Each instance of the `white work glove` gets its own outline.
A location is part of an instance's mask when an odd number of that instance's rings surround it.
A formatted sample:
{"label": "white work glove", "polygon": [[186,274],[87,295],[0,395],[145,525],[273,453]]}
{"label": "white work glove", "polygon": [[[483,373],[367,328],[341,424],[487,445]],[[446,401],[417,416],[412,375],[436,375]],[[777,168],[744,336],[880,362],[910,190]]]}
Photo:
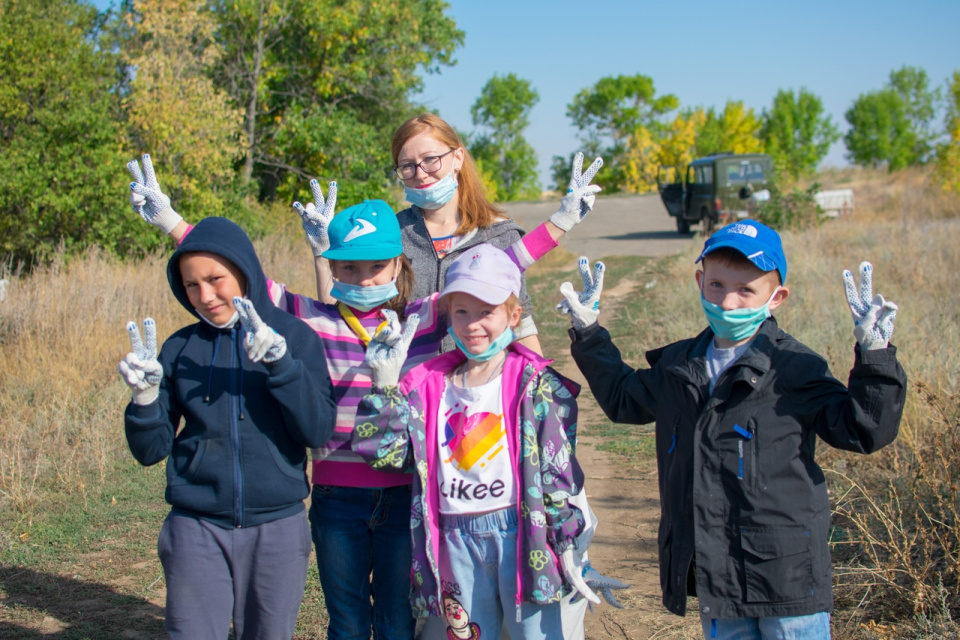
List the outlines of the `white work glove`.
{"label": "white work glove", "polygon": [[[612,606],[619,609],[625,608],[617,599],[612,590],[627,589],[633,585],[623,583],[617,579],[602,575],[588,563],[582,568],[582,573],[584,581],[588,587],[601,594],[606,602]],[[571,599],[571,603],[577,602],[582,596],[579,592]],[[588,605],[592,613],[594,603],[590,602]]]}
{"label": "white work glove", "polygon": [[152,318],[146,318],[143,323],[145,342],[141,337],[137,324],[131,321],[126,326],[132,349],[120,362],[118,366],[118,372],[126,384],[131,388],[132,394],[131,401],[138,405],[147,405],[156,401],[159,395],[159,387],[163,374],[162,367],[157,359],[156,325]]}
{"label": "white work glove", "polygon": [[599,314],[599,302],[603,284],[605,265],[599,261],[595,263],[592,275],[589,269],[589,260],[584,256],[579,259],[579,268],[583,289],[581,293],[576,292],[570,282],[561,283],[560,291],[564,298],[556,307],[562,314],[570,314],[572,326],[577,329],[583,329],[597,322]]}
{"label": "white work glove", "polygon": [[577,152],[573,162],[572,175],[568,187],[567,193],[561,200],[561,208],[548,219],[559,228],[568,232],[577,224],[592,210],[595,200],[595,194],[602,190],[599,186],[589,184],[603,164],[602,157],[597,157],[585,173],[581,173],[584,156],[582,152]]}
{"label": "white work glove", "polygon": [[406,359],[409,347],[421,319],[418,314],[411,314],[407,319],[405,326],[401,326],[396,312],[388,309],[383,309],[382,314],[388,323],[371,340],[366,351],[365,362],[373,371],[373,379],[376,387],[384,388],[398,384],[401,370]]}
{"label": "white work glove", "polygon": [[130,200],[133,210],[147,222],[161,229],[168,236],[183,218],[171,207],[170,198],[162,192],[156,178],[153,165],[149,154],[142,155],[143,171],[135,159],[127,163],[127,167],[134,179],[130,186],[131,192]]}
{"label": "white work glove", "polygon": [[851,271],[844,270],[842,274],[846,296],[853,320],[855,324],[854,335],[863,350],[883,349],[887,347],[894,328],[894,322],[898,306],[892,302],[885,301],[882,295],[872,295],[872,276],[873,268],[871,263],[864,261],[859,266],[860,279],[859,290],[855,285]]}
{"label": "white work glove", "polygon": [[326,200],[317,179],[312,179],[309,184],[315,201],[305,207],[298,201],[292,205],[302,219],[302,226],[316,258],[330,247],[328,227],[334,216],[337,194],[337,181],[331,181],[328,186],[328,191]]}
{"label": "white work glove", "polygon": [[245,331],[245,337],[243,341],[243,347],[249,359],[253,362],[258,362],[262,361],[266,364],[277,362],[286,352],[287,348],[285,338],[262,321],[253,304],[249,299],[235,296],[232,300],[240,322]]}
{"label": "white work glove", "polygon": [[586,583],[582,575],[582,567],[575,557],[575,550],[571,547],[562,553],[561,558],[561,567],[568,582],[578,593],[578,597],[581,596],[587,599],[589,603],[598,604],[602,601]]}

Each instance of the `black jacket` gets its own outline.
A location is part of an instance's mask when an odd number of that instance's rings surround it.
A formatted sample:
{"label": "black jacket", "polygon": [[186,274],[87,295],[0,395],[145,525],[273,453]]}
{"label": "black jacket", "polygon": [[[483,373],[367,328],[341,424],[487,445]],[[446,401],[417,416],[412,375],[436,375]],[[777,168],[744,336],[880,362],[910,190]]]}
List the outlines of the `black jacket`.
{"label": "black jacket", "polygon": [[305,323],[273,306],[267,294],[266,280],[251,242],[239,226],[223,218],[206,218],[189,233],[168,262],[167,277],[176,299],[189,311],[199,317],[188,298],[180,276],[179,259],[184,253],[202,251],[226,257],[246,276],[246,293],[264,322],[286,338],[287,353],[273,364],[251,363],[242,347],[243,330],[239,322],[229,329],[218,329],[202,320],[179,330],[165,341],[158,356],[164,372],[158,400],[144,407],[130,403],[125,410],[125,431],[131,451],[139,462],[148,466],[168,458],[166,499],[176,513],[206,519],[224,527],[249,527],[302,512],[309,487],[305,472],[308,447],[323,445],[332,435],[336,410],[321,341]]}
{"label": "black jacket", "polygon": [[698,595],[701,613],[711,618],[798,616],[832,609],[828,530],[831,510],[822,471],[814,459],[816,436],[837,448],[870,454],[895,440],[906,395],[906,378],[893,348],[865,352],[855,346],[855,362],[846,387],[832,376],[824,359],[779,329],[772,317],[764,323],[744,354],[720,377],[711,396],[704,358],[713,331],[646,353],[651,369],[635,370],[624,364],[607,331],[597,325],[573,332],[572,354],[604,412],[615,422],[641,424],[656,420],[656,442],[661,508],[659,535],[660,572],[664,606],[678,615],[685,615],[687,595]]}

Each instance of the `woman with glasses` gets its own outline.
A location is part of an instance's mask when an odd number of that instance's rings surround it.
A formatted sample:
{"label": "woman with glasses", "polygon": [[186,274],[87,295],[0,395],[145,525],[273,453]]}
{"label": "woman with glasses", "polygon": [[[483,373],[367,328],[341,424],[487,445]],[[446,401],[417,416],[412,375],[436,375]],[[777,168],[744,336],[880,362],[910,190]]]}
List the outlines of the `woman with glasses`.
{"label": "woman with glasses", "polygon": [[[424,298],[443,289],[448,264],[458,256],[477,244],[487,243],[504,250],[518,240],[525,231],[487,199],[474,161],[451,126],[435,114],[422,114],[403,123],[394,134],[391,149],[396,174],[402,182],[407,199],[412,206],[397,213],[402,233],[404,253],[411,262],[416,279],[412,299]],[[523,280],[521,291],[522,321],[516,333],[521,344],[541,354],[536,326],[531,315],[532,305]],[[546,223],[556,241],[573,226],[560,216],[562,208]],[[583,176],[587,185],[602,163],[599,157]],[[453,338],[446,336],[442,349],[445,353],[454,347]],[[575,163],[573,180],[581,179],[579,168]],[[578,213],[581,218],[593,204],[592,194],[586,209]]]}

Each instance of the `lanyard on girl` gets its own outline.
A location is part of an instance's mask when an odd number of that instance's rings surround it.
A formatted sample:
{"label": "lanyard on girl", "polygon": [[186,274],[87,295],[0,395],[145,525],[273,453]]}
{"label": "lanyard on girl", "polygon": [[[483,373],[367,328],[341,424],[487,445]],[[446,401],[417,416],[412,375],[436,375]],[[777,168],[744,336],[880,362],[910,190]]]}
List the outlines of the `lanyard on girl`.
{"label": "lanyard on girl", "polygon": [[[367,332],[349,306],[341,302],[337,302],[337,309],[348,326],[363,343],[365,347],[368,346],[372,338]],[[388,324],[385,319],[377,327],[375,334],[384,328]]]}

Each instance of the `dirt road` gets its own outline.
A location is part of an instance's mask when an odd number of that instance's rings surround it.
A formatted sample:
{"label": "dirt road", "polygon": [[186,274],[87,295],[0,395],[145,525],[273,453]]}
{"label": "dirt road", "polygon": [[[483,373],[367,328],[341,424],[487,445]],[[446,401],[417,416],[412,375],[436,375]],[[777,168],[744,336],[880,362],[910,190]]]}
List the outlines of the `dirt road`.
{"label": "dirt road", "polygon": [[[657,194],[639,196],[623,196],[599,197],[593,211],[562,240],[562,245],[569,251],[595,259],[605,256],[627,255],[664,256],[679,252],[688,246],[693,233],[681,234],[677,232],[674,219],[668,215]],[[558,208],[558,200],[509,204],[504,207],[513,219],[530,231]]]}
{"label": "dirt road", "polygon": [[[577,455],[586,476],[585,486],[591,506],[598,518],[599,524],[589,552],[592,565],[600,571],[632,585],[629,590],[617,592],[624,609],[620,611],[603,602],[587,615],[585,625],[587,640],[667,638],[700,638],[700,628],[696,614],[681,618],[669,613],[661,604],[657,544],[659,504],[655,463],[651,462],[648,468],[634,468],[616,456],[596,449],[599,439],[586,436],[579,439]],[[678,234],[673,218],[668,215],[657,194],[643,196],[599,198],[593,211],[562,240],[561,245],[570,252],[595,259],[617,255],[664,256],[686,250],[693,234]],[[568,354],[553,354],[561,371],[585,386],[580,398],[581,424],[605,419],[586,387],[586,383]],[[555,201],[506,205],[508,214],[529,230],[557,209]],[[604,291],[604,306],[608,308],[617,303],[610,295],[628,295],[631,288],[618,286]]]}

